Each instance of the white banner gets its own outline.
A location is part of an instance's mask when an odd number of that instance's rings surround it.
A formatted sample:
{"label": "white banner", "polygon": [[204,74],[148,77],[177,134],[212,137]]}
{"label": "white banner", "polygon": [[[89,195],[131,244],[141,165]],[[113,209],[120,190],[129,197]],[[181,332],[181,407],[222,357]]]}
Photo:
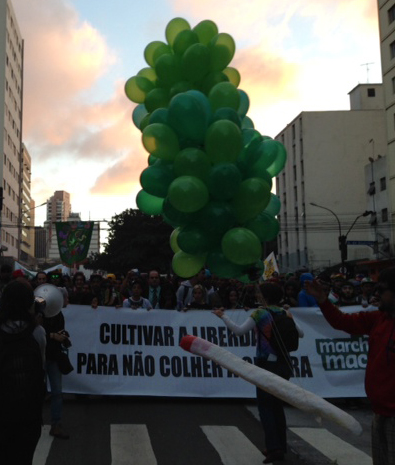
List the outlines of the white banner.
{"label": "white banner", "polygon": [[[187,334],[197,335],[223,347],[252,363],[255,353],[255,344],[253,331],[239,338],[230,333],[222,322],[209,311],[189,311],[185,313],[172,310],[136,310],[101,307],[95,310],[89,306],[69,305],[63,312],[73,345],[68,353],[75,370],[63,378],[63,392],[73,393],[117,395],[144,395],[161,396],[255,398],[255,387],[212,362],[186,352],[179,347],[180,339]],[[296,308],[291,311],[306,335],[300,341],[298,352],[291,353],[294,372],[292,382],[323,397],[365,397],[363,384],[368,348],[367,337],[351,337],[346,333],[332,329],[323,317],[318,308]],[[226,312],[234,322],[241,324],[252,311],[230,310]],[[343,310],[349,312],[360,311],[361,307],[349,307]]]}

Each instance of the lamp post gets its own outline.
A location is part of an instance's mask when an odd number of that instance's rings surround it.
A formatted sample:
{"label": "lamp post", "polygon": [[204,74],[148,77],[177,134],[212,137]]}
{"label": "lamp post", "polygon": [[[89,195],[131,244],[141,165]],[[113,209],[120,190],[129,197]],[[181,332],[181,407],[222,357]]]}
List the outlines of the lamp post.
{"label": "lamp post", "polygon": [[338,226],[339,234],[338,238],[339,248],[341,256],[341,264],[342,274],[345,270],[345,263],[347,259],[348,255],[347,248],[347,239],[348,235],[351,231],[358,220],[358,219],[362,217],[366,217],[374,213],[373,211],[367,211],[357,216],[351,225],[346,234],[342,234],[341,222],[335,212],[328,208],[314,203],[310,202],[310,205],[329,211],[336,219]]}

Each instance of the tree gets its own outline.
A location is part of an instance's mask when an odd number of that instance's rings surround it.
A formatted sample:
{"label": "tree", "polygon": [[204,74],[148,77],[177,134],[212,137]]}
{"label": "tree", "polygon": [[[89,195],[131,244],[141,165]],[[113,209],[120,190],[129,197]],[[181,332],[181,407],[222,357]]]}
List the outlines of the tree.
{"label": "tree", "polygon": [[161,216],[149,216],[136,209],[128,209],[123,212],[114,216],[108,224],[109,228],[108,242],[104,246],[104,252],[91,255],[85,267],[91,269],[96,270],[100,269],[110,272],[121,273],[125,274],[129,270],[135,268],[142,272],[146,272],[153,268],[157,269],[161,272],[167,272],[171,270],[171,261],[173,253],[169,244],[169,238],[173,228],[164,222]]}

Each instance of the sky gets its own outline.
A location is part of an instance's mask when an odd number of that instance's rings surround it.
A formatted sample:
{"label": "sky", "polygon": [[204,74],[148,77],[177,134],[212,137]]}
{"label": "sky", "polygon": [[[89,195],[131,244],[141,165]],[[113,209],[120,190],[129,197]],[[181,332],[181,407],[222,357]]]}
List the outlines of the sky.
{"label": "sky", "polygon": [[[165,41],[165,27],[175,17],[185,18],[192,27],[204,19],[210,19],[217,24],[219,31],[229,33],[236,41],[236,53],[230,65],[238,69],[241,75],[240,88],[247,92],[250,100],[249,116],[260,133],[274,137],[302,111],[349,110],[348,92],[359,83],[381,83],[381,67],[376,0],[250,0],[246,2],[231,0],[152,0],[148,2],[132,0],[28,0],[12,0],[25,46],[23,140],[32,158],[32,196],[37,205],[43,204],[56,190],[65,190],[71,194],[72,211],[80,213],[83,220],[108,220],[128,208],[136,208],[135,197],[140,188],[139,175],[147,165],[147,154],[141,142],[141,132],[132,124],[131,115],[135,105],[124,94],[124,83],[146,65],[143,53],[147,44],[155,40]],[[36,226],[43,225],[47,210],[43,205],[35,210]]]}

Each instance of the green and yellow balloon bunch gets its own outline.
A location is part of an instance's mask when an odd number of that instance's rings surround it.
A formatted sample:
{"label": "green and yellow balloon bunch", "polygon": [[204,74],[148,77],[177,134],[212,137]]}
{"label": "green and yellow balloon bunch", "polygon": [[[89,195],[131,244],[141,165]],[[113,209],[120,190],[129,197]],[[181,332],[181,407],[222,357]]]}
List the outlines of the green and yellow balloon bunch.
{"label": "green and yellow balloon bunch", "polygon": [[175,228],[169,240],[174,254],[172,265],[175,273],[182,277],[190,277],[206,266],[219,277],[245,279],[250,269],[261,265],[262,243],[274,239],[280,230],[276,217],[280,209],[280,199],[271,193],[272,179],[285,167],[286,151],[281,143],[259,133],[248,116],[249,100],[247,93],[238,88],[240,75],[236,68],[228,67],[235,53],[235,42],[228,33],[219,33],[216,24],[209,20],[202,21],[193,28],[183,18],[175,18],[168,23],[166,30],[167,43],[160,41],[149,42],[143,54],[149,67],[143,68],[125,83],[125,92],[128,98],[138,104],[133,112],[133,122],[142,132],[142,142],[149,154],[147,167],[141,174],[140,181],[142,188],[136,200],[139,209],[149,215],[162,215],[165,221]]}

